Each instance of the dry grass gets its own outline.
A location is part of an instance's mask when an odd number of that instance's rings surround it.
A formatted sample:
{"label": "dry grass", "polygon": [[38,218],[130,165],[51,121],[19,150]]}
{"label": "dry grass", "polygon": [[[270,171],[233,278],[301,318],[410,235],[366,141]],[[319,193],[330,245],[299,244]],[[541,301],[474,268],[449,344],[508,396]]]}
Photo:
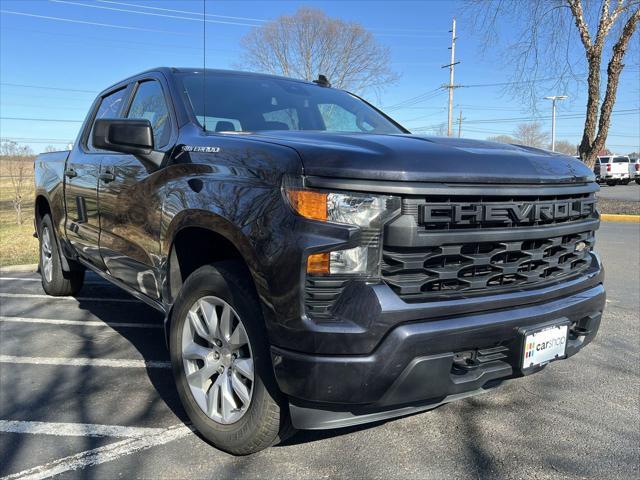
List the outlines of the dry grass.
{"label": "dry grass", "polygon": [[640,215],[640,202],[634,201],[616,200],[599,197],[598,200],[598,210],[604,214],[621,214]]}
{"label": "dry grass", "polygon": [[33,222],[34,184],[32,173],[33,169],[33,159],[19,160],[29,163],[27,171],[29,175],[25,180],[24,195],[22,205],[22,212],[23,222],[21,226],[17,224],[15,211],[12,202],[14,192],[10,177],[9,160],[0,157],[0,266],[38,263],[38,242],[33,236]]}

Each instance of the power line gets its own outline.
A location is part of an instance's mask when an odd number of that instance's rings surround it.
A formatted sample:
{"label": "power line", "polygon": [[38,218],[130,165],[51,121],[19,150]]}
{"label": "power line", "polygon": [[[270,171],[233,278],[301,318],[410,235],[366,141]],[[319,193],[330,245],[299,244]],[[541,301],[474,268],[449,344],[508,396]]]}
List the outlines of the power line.
{"label": "power line", "polygon": [[30,143],[37,144],[54,144],[52,145],[61,144],[69,144],[74,142],[73,140],[51,139],[37,139],[14,137],[2,137],[0,140],[2,142]]}
{"label": "power line", "polygon": [[[512,122],[525,121],[548,120],[552,117],[550,116],[538,116],[536,117],[516,117],[506,118],[488,119],[484,119],[468,120],[467,123],[471,123],[475,124],[486,123]],[[640,112],[640,109],[625,109],[623,110],[617,110],[612,112],[612,114],[623,115],[627,115],[635,113]],[[558,115],[557,118],[563,118],[567,119],[576,118],[584,118],[585,114],[567,114],[563,115]]]}
{"label": "power line", "polygon": [[[205,17],[223,18],[227,20],[217,20],[202,18],[195,18],[184,16],[173,15],[166,13],[155,13],[136,10],[83,3],[75,1],[63,0],[49,0],[50,2],[104,10],[160,17],[192,21],[203,21],[209,23],[232,25],[254,27],[260,26],[260,23],[271,21],[267,19],[255,19],[247,17],[240,17],[209,14],[205,14]],[[381,36],[402,37],[433,38],[439,38],[441,35],[418,33],[422,30],[412,29],[368,29],[377,35]],[[157,11],[179,13],[186,15],[202,16],[202,14],[196,12],[181,10],[147,6],[121,2],[98,0],[101,3],[147,9]],[[407,33],[392,33],[395,31]]]}
{"label": "power line", "polygon": [[[536,121],[547,120],[551,118],[550,116],[539,116],[537,117],[519,117],[509,118],[485,119],[467,120],[466,123],[479,124],[506,123],[517,122]],[[613,111],[611,115],[621,116],[625,116],[637,114],[640,110],[640,109],[626,109],[622,110]],[[580,119],[584,118],[584,114],[572,114],[570,115],[558,115],[557,118],[572,119]],[[417,127],[413,130],[430,129],[437,127],[439,124],[435,124],[422,127]]]}
{"label": "power line", "polygon": [[411,106],[417,103],[429,100],[445,92],[439,87],[432,90],[399,102],[390,106],[382,107],[387,111],[396,110],[404,108],[406,106]]}
{"label": "power line", "polygon": [[36,85],[29,84],[15,83],[4,82],[0,82],[0,85],[11,86],[16,87],[31,88],[51,90],[60,91],[66,91],[80,93],[85,93],[96,94],[99,92],[95,91],[77,89],[73,89],[57,87],[52,87]]}
{"label": "power line", "polygon": [[[93,36],[80,33],[72,33],[54,32],[35,29],[8,27],[3,27],[3,31],[10,30],[18,31],[23,34],[27,32],[45,35],[53,35],[69,37],[80,40],[78,37],[101,41],[110,44],[119,43],[125,46],[138,45],[142,45],[165,48],[183,49],[187,49],[199,51],[202,49],[201,46],[186,45],[180,45],[165,43],[149,42],[126,40],[119,40]],[[208,48],[208,50],[234,53],[239,52],[239,50],[227,49],[216,49]]]}
{"label": "power line", "polygon": [[[96,0],[97,2],[102,3],[111,4],[134,7],[158,11],[164,11],[176,13],[189,14],[197,16],[202,14],[199,12],[188,11],[182,10],[172,9],[135,4],[106,0]],[[266,19],[261,19],[245,17],[228,16],[224,15],[205,13],[205,17],[225,18],[237,20],[241,20],[257,22],[266,22],[270,20]]]}
{"label": "power line", "polygon": [[0,120],[25,121],[53,122],[68,123],[82,123],[84,120],[61,119],[34,118],[14,117],[7,117],[1,116]]}
{"label": "power line", "polygon": [[1,105],[17,107],[31,108],[42,109],[47,109],[62,110],[60,109],[69,110],[67,109],[76,110],[80,110],[85,111],[88,109],[85,107],[72,107],[67,105],[63,106],[42,105],[28,104],[0,102]]}
{"label": "power line", "polygon": [[139,11],[135,10],[111,7],[74,2],[66,0],[49,0],[50,2],[98,9],[143,15],[168,18],[183,20],[202,22],[220,24],[256,27],[257,25],[253,23],[245,23],[222,20],[216,20],[201,18],[193,18],[189,17],[166,14]]}
{"label": "power line", "polygon": [[71,19],[63,17],[57,17],[32,14],[24,12],[19,12],[7,10],[0,10],[0,13],[16,15],[37,18],[48,20],[59,21],[87,25],[128,30],[145,31],[155,33],[162,33],[171,35],[192,36],[196,36],[193,34],[179,32],[145,28],[121,25],[103,23],[80,20]]}

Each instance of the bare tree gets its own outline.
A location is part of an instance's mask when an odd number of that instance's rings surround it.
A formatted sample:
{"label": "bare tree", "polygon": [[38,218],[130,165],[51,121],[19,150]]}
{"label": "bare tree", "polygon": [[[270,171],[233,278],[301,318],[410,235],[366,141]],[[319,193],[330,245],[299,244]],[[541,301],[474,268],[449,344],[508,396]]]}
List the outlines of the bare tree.
{"label": "bare tree", "polygon": [[488,141],[499,142],[497,143],[513,144],[518,143],[516,139],[508,135],[498,135],[491,137],[487,138]]}
{"label": "bare tree", "polygon": [[[573,156],[577,154],[577,145],[565,140],[560,140],[555,142],[555,151],[561,153],[568,155]],[[550,149],[550,145],[547,147]]]}
{"label": "bare tree", "polygon": [[281,16],[274,20],[252,30],[242,39],[241,44],[244,50],[240,66],[257,71],[309,80],[317,79],[319,74],[324,74],[334,86],[356,92],[371,90],[379,94],[381,88],[395,81],[398,76],[389,68],[389,49],[377,43],[371,32],[364,29],[360,24],[329,17],[319,10],[303,7],[291,16]]}
{"label": "bare tree", "polygon": [[538,148],[547,148],[549,141],[549,136],[547,132],[542,131],[541,125],[535,121],[531,123],[525,123],[519,124],[514,132],[514,136],[516,140],[516,143]]}
{"label": "bare tree", "polygon": [[[640,0],[467,0],[467,14],[482,35],[484,48],[495,45],[499,40],[499,24],[507,24],[516,32],[513,40],[506,45],[504,62],[513,66],[513,81],[510,85],[511,92],[521,98],[526,91],[532,104],[541,97],[539,87],[544,86],[550,91],[565,93],[570,84],[577,85],[587,78],[587,95],[586,116],[582,138],[579,148],[579,155],[586,164],[592,167],[599,152],[605,145],[621,73],[624,67],[623,61],[640,19]],[[606,62],[606,86],[601,99],[603,61]]]}
{"label": "bare tree", "polygon": [[59,150],[60,149],[58,149],[52,145],[47,145],[44,150],[45,153],[55,152]]}
{"label": "bare tree", "polygon": [[33,153],[28,146],[19,146],[16,142],[10,141],[4,141],[0,147],[1,160],[5,164],[11,185],[12,204],[16,214],[16,221],[19,226],[23,224],[22,206],[28,182],[31,178]]}

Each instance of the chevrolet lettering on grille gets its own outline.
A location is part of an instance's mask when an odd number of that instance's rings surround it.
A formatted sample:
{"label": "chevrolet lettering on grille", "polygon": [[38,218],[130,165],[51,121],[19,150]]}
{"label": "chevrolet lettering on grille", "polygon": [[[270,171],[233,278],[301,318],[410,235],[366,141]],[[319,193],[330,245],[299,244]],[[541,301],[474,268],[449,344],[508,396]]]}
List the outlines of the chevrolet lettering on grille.
{"label": "chevrolet lettering on grille", "polygon": [[533,203],[475,204],[471,203],[437,204],[424,204],[420,206],[420,223],[427,224],[450,223],[459,224],[494,223],[515,224],[586,217],[592,215],[595,211],[595,199],[590,199],[578,200],[545,202]]}

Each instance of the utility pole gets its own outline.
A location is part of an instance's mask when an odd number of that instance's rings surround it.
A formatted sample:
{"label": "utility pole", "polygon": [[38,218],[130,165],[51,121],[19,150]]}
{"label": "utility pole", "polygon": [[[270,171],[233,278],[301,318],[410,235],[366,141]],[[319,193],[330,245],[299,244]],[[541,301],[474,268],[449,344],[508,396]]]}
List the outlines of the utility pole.
{"label": "utility pole", "polygon": [[462,110],[460,110],[459,113],[459,119],[458,124],[459,122],[458,129],[458,138],[461,138],[461,127],[463,118],[462,117]]}
{"label": "utility pole", "polygon": [[561,95],[557,96],[547,96],[543,99],[552,100],[552,123],[551,132],[552,130],[551,150],[555,152],[555,131],[556,105],[556,101],[563,100],[569,98],[565,95]]}
{"label": "utility pole", "polygon": [[454,67],[458,62],[455,61],[455,53],[456,31],[456,21],[454,16],[452,23],[452,28],[451,47],[450,64],[443,66],[442,68],[449,67],[449,85],[444,87],[449,89],[448,102],[448,126],[447,135],[452,136],[453,112],[452,113],[453,106],[453,91],[456,87],[454,84]]}

